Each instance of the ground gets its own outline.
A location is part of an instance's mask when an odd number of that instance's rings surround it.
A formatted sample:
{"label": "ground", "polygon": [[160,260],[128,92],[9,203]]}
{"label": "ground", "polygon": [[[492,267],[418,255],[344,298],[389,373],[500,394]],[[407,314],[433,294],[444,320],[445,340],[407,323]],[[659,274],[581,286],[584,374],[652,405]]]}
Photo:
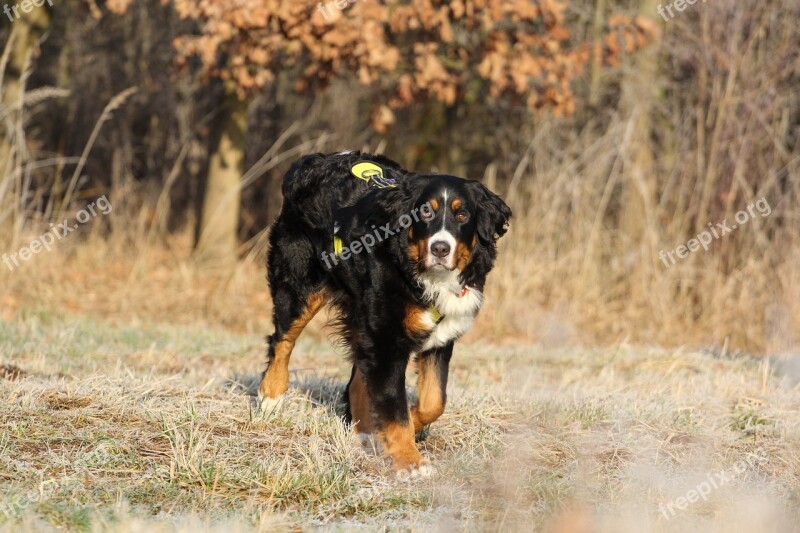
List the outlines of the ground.
{"label": "ground", "polygon": [[0,441],[0,527],[17,532],[51,528],[124,530],[293,530],[323,525],[336,530],[387,528],[404,530],[699,531],[778,531],[796,528],[800,463],[800,395],[791,365],[741,354],[620,346],[601,348],[484,344],[475,339],[456,347],[445,415],[428,429],[418,446],[435,464],[436,474],[428,480],[397,481],[385,460],[358,441],[341,422],[340,394],[348,376],[347,363],[324,335],[305,335],[295,350],[291,388],[284,401],[270,412],[258,412],[253,394],[263,363],[263,337],[192,325],[124,324],[87,317],[67,317],[43,311],[26,311],[0,323],[2,426]]}

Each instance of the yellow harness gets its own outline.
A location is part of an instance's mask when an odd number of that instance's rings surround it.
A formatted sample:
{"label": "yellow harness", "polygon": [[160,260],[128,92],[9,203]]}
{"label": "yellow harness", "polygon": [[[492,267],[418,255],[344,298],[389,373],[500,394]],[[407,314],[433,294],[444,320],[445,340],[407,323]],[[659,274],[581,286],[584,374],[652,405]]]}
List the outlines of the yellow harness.
{"label": "yellow harness", "polygon": [[383,169],[375,163],[369,162],[360,162],[351,167],[351,173],[358,178],[377,188],[396,187],[395,180],[384,176]]}
{"label": "yellow harness", "polygon": [[[359,162],[351,167],[351,172],[353,176],[364,181],[369,185],[379,188],[396,187],[395,180],[384,176],[383,169],[377,164],[370,162]],[[343,249],[343,241],[334,231],[333,240],[333,251],[335,256],[340,255]]]}

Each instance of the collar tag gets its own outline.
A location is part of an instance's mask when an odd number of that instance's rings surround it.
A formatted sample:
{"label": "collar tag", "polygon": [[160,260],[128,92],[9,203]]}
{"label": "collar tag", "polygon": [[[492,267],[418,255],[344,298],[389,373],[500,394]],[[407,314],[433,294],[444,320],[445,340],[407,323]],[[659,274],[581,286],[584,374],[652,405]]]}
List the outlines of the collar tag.
{"label": "collar tag", "polygon": [[444,316],[434,305],[430,305],[428,309],[428,310],[431,314],[433,321],[438,325],[444,318]]}

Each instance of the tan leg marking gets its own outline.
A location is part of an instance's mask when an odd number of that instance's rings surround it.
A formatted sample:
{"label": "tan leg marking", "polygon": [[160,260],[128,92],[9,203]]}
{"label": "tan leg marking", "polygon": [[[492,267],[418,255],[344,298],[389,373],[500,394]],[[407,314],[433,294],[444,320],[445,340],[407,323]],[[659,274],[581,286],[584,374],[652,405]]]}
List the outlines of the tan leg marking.
{"label": "tan leg marking", "polygon": [[364,378],[360,371],[356,370],[355,374],[348,390],[351,415],[354,430],[357,434],[373,432],[368,392]]}
{"label": "tan leg marking", "polygon": [[408,423],[404,425],[393,422],[389,422],[378,434],[384,447],[385,453],[392,458],[393,467],[396,472],[405,471],[411,472],[416,468],[423,464],[423,459],[416,446],[414,440],[413,424]]}
{"label": "tan leg marking", "polygon": [[411,408],[411,419],[413,423],[415,433],[420,431],[424,426],[433,422],[439,418],[444,411],[446,400],[444,396],[439,376],[435,367],[435,360],[432,356],[424,359],[417,361],[418,375],[418,403]]}
{"label": "tan leg marking", "polygon": [[309,295],[305,310],[294,322],[280,340],[275,344],[274,358],[269,364],[268,368],[261,382],[259,389],[260,397],[265,398],[276,399],[288,389],[289,377],[289,360],[296,341],[303,329],[323,306],[326,299],[325,293],[320,292]]}

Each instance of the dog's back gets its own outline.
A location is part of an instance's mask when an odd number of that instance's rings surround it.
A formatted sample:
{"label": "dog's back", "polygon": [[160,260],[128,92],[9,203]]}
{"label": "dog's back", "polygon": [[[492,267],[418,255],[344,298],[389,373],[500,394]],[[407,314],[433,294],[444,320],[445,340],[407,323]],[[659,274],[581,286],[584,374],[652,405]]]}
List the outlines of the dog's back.
{"label": "dog's back", "polygon": [[[315,233],[322,232],[326,234],[333,231],[336,211],[351,205],[372,187],[389,186],[394,182],[404,179],[409,173],[394,161],[382,156],[358,152],[344,152],[337,154],[312,154],[298,160],[286,173],[283,180],[282,190],[284,199],[280,218],[291,218],[296,222],[300,222],[308,229]],[[382,172],[382,181],[369,180],[355,175],[364,163],[371,163],[378,166]]]}

